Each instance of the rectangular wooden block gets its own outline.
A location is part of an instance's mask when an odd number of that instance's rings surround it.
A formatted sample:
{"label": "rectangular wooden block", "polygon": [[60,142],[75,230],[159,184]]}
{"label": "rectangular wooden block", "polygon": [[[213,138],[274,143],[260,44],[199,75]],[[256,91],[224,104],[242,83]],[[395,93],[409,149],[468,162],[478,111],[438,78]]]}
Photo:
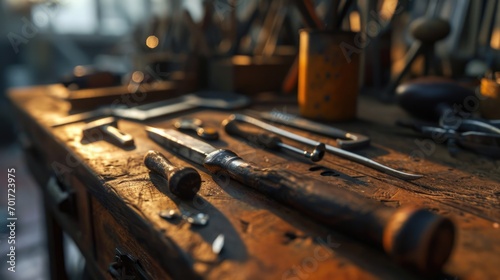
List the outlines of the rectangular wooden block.
{"label": "rectangular wooden block", "polygon": [[254,57],[238,55],[230,58],[224,58],[211,61],[208,67],[208,78],[209,87],[215,90],[234,91],[247,94],[252,94],[269,91],[280,91],[283,80],[287,73],[293,61],[293,58],[285,57]]}

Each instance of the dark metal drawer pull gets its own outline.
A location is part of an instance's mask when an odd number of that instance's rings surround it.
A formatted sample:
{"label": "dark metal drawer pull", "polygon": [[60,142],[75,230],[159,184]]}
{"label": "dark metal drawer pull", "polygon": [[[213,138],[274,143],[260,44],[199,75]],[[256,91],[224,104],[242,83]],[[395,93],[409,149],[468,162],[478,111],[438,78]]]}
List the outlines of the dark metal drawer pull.
{"label": "dark metal drawer pull", "polygon": [[70,215],[74,220],[78,220],[78,210],[76,204],[76,193],[72,190],[65,190],[64,185],[62,187],[54,175],[49,180],[47,184],[46,189],[47,198],[52,205],[56,206],[58,211]]}
{"label": "dark metal drawer pull", "polygon": [[146,272],[142,267],[137,259],[131,255],[120,250],[121,249],[116,248],[115,255],[115,261],[109,265],[108,270],[113,279],[122,280],[149,280],[151,279]]}

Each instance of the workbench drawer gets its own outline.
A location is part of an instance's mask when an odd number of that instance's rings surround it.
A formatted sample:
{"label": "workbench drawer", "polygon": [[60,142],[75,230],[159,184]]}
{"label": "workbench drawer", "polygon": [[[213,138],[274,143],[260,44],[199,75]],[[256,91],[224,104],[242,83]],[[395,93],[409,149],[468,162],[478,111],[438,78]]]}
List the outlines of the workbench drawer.
{"label": "workbench drawer", "polygon": [[[140,242],[133,237],[98,201],[93,198],[92,203],[93,207],[92,212],[94,223],[94,229],[96,252],[98,252],[96,258],[97,264],[102,274],[106,275],[106,279],[172,279],[164,269],[141,247]],[[111,269],[115,275],[119,273],[119,277],[111,277]]]}

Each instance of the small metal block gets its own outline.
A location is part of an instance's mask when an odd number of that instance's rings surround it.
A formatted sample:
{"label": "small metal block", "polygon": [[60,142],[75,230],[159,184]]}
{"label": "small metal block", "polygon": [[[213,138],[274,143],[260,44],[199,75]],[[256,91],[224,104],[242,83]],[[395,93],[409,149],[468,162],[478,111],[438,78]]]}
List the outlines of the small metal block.
{"label": "small metal block", "polygon": [[177,212],[173,209],[170,209],[166,210],[162,210],[159,212],[159,216],[165,219],[170,220],[177,218],[179,216]]}
{"label": "small metal block", "polygon": [[199,225],[204,226],[208,223],[209,219],[209,215],[208,214],[200,213],[196,213],[198,214],[190,215],[184,215],[183,218],[188,222],[191,224],[195,225]]}
{"label": "small metal block", "polygon": [[214,254],[219,254],[222,250],[224,246],[224,236],[223,234],[219,234],[213,242],[212,245],[212,250]]}

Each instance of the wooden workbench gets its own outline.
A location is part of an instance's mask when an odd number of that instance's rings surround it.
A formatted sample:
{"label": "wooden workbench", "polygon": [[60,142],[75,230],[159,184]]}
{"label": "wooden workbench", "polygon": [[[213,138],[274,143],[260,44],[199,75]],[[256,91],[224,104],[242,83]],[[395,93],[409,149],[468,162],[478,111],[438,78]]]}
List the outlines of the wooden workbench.
{"label": "wooden workbench", "polygon": [[[150,149],[161,151],[175,164],[193,166],[191,162],[179,158],[148,139],[141,123],[119,120],[119,128],[135,136],[135,147],[126,150],[105,141],[81,143],[83,122],[54,128],[48,126],[56,118],[67,115],[68,104],[49,95],[50,86],[11,90],[10,96],[21,124],[28,163],[45,192],[53,263],[61,261],[60,229],[66,231],[76,242],[86,259],[88,272],[95,278],[110,278],[107,269],[115,260],[116,249],[133,256],[151,279],[185,278],[228,279],[403,279],[420,278],[417,274],[399,267],[380,251],[314,222],[303,215],[227,178],[212,177],[201,166],[193,165],[201,172],[203,183],[198,196],[192,201],[183,201],[160,189],[166,182],[143,166],[143,155]],[[424,178],[407,182],[329,154],[318,164],[309,163],[289,154],[277,154],[253,147],[240,140],[227,135],[220,128],[221,140],[214,142],[214,146],[230,149],[246,160],[264,167],[284,168],[330,183],[332,187],[345,188],[392,207],[410,204],[430,209],[453,220],[458,228],[455,248],[440,279],[500,279],[500,163],[465,151],[454,158],[449,155],[446,148],[429,140],[425,141],[412,133],[392,125],[395,119],[405,114],[393,105],[384,105],[366,98],[360,98],[357,121],[334,124],[339,128],[368,135],[373,145],[355,152],[402,171],[424,174]],[[163,209],[179,209],[206,213],[211,217],[207,226],[194,226],[179,220],[167,221],[157,214]],[[202,118],[206,125],[220,127],[220,123],[230,113],[206,110],[192,110],[181,115]],[[255,105],[253,109],[281,110],[293,113],[297,110],[293,103],[271,102]],[[211,244],[220,233],[225,235],[225,245],[220,255],[213,254]],[[168,128],[179,114],[147,122],[152,126]],[[334,140],[287,128],[292,131],[332,144]],[[54,275],[63,274],[59,264],[52,267]],[[48,183],[50,176],[59,180]]]}

